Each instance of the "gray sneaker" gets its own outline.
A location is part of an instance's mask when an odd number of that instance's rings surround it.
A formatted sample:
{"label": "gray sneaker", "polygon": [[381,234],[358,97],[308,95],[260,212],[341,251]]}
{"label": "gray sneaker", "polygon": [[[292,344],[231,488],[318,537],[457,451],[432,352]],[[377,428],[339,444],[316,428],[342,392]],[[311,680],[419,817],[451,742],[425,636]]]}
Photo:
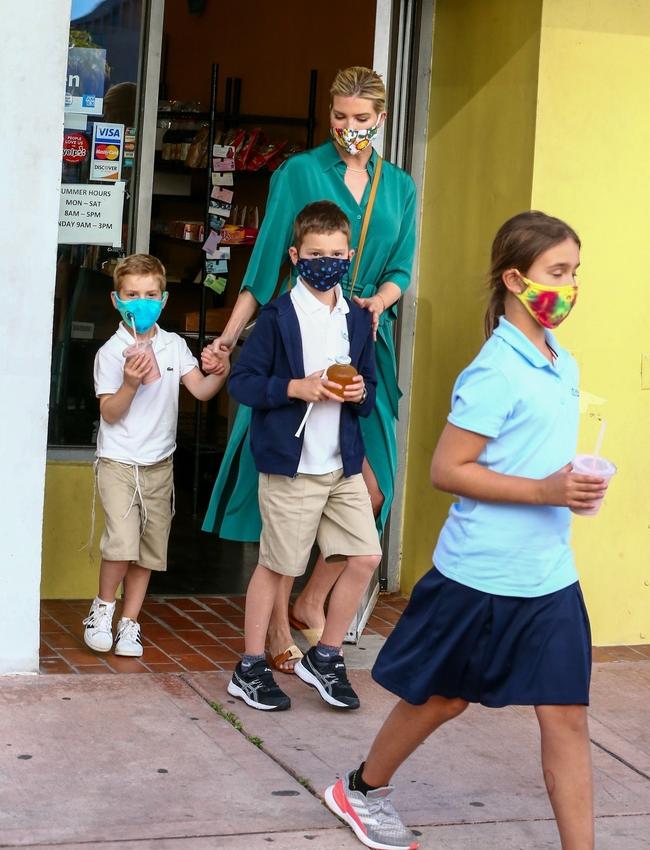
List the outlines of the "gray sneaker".
{"label": "gray sneaker", "polygon": [[420,846],[414,833],[403,824],[390,799],[394,786],[388,786],[369,791],[367,795],[349,789],[349,772],[345,777],[327,788],[324,795],[326,805],[333,813],[350,826],[359,840],[367,847],[377,850],[416,850]]}

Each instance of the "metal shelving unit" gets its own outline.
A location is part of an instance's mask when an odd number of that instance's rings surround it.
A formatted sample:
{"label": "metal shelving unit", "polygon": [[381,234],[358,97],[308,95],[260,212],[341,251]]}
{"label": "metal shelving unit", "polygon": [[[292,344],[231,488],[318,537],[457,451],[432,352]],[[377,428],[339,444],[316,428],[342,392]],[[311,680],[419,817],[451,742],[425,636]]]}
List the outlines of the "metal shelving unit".
{"label": "metal shelving unit", "polygon": [[[189,118],[209,123],[207,164],[205,168],[189,168],[184,163],[156,158],[155,171],[192,175],[205,173],[205,199],[204,213],[206,238],[210,231],[208,217],[212,186],[212,149],[217,127],[227,130],[233,127],[256,125],[302,127],[306,130],[306,148],[312,148],[314,141],[316,98],[318,73],[314,68],[310,73],[307,112],[305,117],[254,114],[241,112],[242,78],[227,77],[225,85],[224,111],[217,111],[219,76],[219,64],[213,63],[211,70],[211,82],[210,105],[208,112],[199,112],[172,110],[159,110],[158,118],[181,119]],[[194,517],[198,515],[200,469],[202,444],[201,435],[203,420],[202,403],[197,401],[195,405],[192,498],[192,509]],[[206,287],[201,285],[198,332],[185,334],[189,338],[197,340],[199,354],[208,340],[216,337],[206,334],[206,321],[208,293]],[[185,243],[200,252],[202,242],[180,239],[152,232],[150,236]],[[201,197],[197,191],[187,195],[155,195],[159,199],[197,200]],[[243,175],[256,175],[267,176],[271,173],[267,168],[255,172],[241,171],[233,172],[236,181]],[[205,253],[197,261],[197,272],[200,266],[205,277]],[[250,245],[234,245],[230,248],[250,248]]]}

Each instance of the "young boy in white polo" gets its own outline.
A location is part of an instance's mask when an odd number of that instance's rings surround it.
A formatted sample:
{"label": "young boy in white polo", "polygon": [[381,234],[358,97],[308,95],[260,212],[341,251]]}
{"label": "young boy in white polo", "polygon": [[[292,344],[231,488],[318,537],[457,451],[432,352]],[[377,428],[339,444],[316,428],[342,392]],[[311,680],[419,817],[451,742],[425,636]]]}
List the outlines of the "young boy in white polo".
{"label": "young boy in white polo", "polygon": [[152,570],[165,571],[167,563],[167,546],[172,517],[173,483],[173,454],[175,450],[180,382],[200,401],[210,400],[224,384],[230,366],[222,359],[221,373],[204,376],[182,337],[165,331],[156,324],[167,299],[165,268],[158,259],[146,254],[128,256],[116,266],[111,301],[123,318],[116,332],[97,352],[94,367],[95,390],[100,405],[100,424],[97,442],[96,481],[105,516],[105,528],[101,540],[101,563],[98,594],[85,621],[84,643],[97,652],[108,652],[113,644],[112,624],[117,590],[123,582],[123,613],[117,627],[115,650],[116,655],[141,656],[143,652],[138,618]]}
{"label": "young boy in white polo", "polygon": [[[348,680],[340,646],[382,555],[369,495],[361,473],[365,453],[358,416],[368,416],[375,402],[375,363],[370,314],[343,296],[340,283],[350,268],[350,223],[340,207],[326,200],[305,206],[296,219],[290,258],[300,274],[294,289],[264,306],[235,366],[229,384],[230,395],[253,409],[250,433],[251,450],[259,473],[259,498],[262,521],[259,562],[248,586],[245,617],[245,654],[233,674],[227,691],[257,710],[282,710],[290,707],[290,698],[279,689],[265,660],[264,649],[269,620],[282,576],[298,576],[304,573],[315,539],[326,561],[348,561],[332,592],[322,639],[294,666],[295,673],[306,683],[316,688],[325,702],[340,709],[358,709],[359,700]],[[358,373],[341,398],[332,391],[342,389],[323,378],[326,368],[342,357],[348,358]],[[311,404],[304,432],[299,427]]]}

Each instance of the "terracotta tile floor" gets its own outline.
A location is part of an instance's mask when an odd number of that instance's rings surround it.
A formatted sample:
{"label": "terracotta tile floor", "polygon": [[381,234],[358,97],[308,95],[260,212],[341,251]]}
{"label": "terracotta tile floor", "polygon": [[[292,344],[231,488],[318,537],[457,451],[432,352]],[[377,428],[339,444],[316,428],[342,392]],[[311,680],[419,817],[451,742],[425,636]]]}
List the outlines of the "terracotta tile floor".
{"label": "terracotta tile floor", "polygon": [[[118,657],[111,653],[102,654],[94,653],[84,644],[82,619],[88,614],[89,600],[43,600],[41,608],[41,673],[145,673],[149,672],[176,673],[199,671],[229,671],[233,669],[243,648],[244,596],[157,596],[146,599],[140,618],[145,652],[141,659]],[[406,599],[396,594],[382,594],[366,627],[365,634],[389,635],[406,604]],[[114,624],[120,616],[118,603]]]}

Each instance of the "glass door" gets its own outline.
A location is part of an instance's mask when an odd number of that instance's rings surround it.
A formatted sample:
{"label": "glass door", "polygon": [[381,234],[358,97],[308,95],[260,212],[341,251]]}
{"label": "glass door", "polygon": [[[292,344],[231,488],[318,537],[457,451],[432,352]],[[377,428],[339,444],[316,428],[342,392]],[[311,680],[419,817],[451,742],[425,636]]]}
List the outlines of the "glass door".
{"label": "glass door", "polygon": [[54,318],[49,430],[49,446],[86,448],[91,457],[100,419],[93,386],[93,360],[98,349],[114,332],[117,320],[109,298],[112,287],[112,271],[118,259],[139,245],[138,231],[146,210],[146,198],[150,196],[155,130],[155,111],[152,119],[146,109],[152,78],[158,79],[161,28],[155,29],[156,17],[162,18],[162,0],[72,0],[66,85],[58,248]]}

